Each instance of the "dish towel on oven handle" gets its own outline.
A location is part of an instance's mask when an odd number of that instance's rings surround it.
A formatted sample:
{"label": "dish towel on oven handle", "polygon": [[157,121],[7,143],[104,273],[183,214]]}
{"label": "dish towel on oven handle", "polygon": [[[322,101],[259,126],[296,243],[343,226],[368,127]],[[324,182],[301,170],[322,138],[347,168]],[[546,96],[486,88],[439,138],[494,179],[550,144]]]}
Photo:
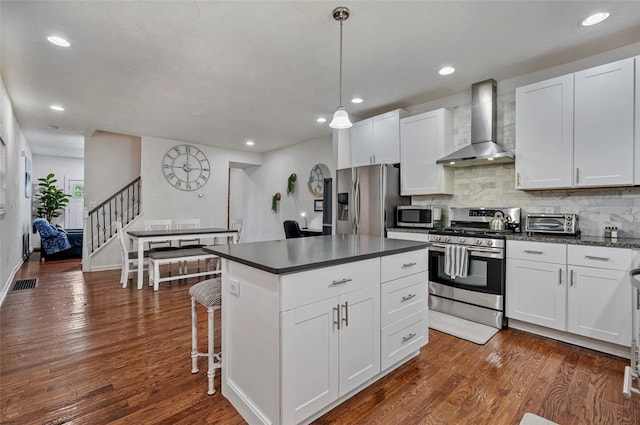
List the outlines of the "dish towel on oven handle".
{"label": "dish towel on oven handle", "polygon": [[445,246],[444,273],[448,275],[452,278],[460,277],[462,278],[467,277],[469,265],[468,251],[466,246],[449,244]]}

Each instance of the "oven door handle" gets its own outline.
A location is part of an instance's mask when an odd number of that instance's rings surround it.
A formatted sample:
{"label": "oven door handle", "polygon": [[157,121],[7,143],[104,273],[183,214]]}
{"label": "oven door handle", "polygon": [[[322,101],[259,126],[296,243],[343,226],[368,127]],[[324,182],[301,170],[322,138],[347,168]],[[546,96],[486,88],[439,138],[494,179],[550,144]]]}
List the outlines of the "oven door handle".
{"label": "oven door handle", "polygon": [[[492,248],[466,247],[470,255],[475,255],[481,257],[490,257],[494,258],[497,256],[502,256],[503,254],[502,250],[497,248]],[[444,252],[445,248],[445,244],[433,244],[432,242],[431,247],[437,249],[435,251]]]}

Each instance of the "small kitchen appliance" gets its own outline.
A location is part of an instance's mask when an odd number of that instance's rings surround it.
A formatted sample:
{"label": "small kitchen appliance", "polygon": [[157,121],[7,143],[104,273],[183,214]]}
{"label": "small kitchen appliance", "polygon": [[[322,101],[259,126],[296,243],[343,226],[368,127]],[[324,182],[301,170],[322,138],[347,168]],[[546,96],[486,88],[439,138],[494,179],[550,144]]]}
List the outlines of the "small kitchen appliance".
{"label": "small kitchen appliance", "polygon": [[[506,235],[520,231],[521,208],[449,208],[450,227],[430,230],[427,238],[431,244],[429,251],[429,309],[480,323],[500,329],[506,327],[506,318],[504,314],[505,281],[506,269]],[[458,250],[466,251],[468,262],[468,271],[465,277],[449,275],[446,265],[454,248]],[[503,221],[504,228],[497,230],[491,229],[491,223],[496,217]]]}
{"label": "small kitchen appliance", "polygon": [[398,206],[396,209],[396,226],[401,227],[432,228],[442,226],[442,211],[440,207],[411,205],[404,206]]}
{"label": "small kitchen appliance", "polygon": [[535,234],[539,233],[552,234],[577,235],[580,233],[578,223],[578,216],[575,214],[527,214],[526,218],[525,229],[528,234]]}

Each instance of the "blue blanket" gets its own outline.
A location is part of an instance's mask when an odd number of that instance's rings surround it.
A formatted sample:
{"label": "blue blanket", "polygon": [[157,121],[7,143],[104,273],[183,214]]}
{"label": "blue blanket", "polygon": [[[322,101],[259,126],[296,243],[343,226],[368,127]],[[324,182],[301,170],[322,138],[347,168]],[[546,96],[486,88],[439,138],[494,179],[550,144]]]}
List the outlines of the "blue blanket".
{"label": "blue blanket", "polygon": [[66,232],[58,229],[44,218],[36,218],[33,223],[34,226],[40,234],[42,249],[48,254],[52,254],[71,248]]}

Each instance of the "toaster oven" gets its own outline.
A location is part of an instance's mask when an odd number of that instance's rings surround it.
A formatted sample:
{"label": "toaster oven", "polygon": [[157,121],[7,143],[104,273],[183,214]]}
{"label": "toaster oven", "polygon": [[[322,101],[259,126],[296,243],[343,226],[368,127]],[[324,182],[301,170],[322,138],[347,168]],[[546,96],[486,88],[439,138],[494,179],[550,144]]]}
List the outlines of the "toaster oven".
{"label": "toaster oven", "polygon": [[527,214],[525,226],[525,231],[530,234],[541,233],[552,234],[579,235],[578,216],[575,214]]}

